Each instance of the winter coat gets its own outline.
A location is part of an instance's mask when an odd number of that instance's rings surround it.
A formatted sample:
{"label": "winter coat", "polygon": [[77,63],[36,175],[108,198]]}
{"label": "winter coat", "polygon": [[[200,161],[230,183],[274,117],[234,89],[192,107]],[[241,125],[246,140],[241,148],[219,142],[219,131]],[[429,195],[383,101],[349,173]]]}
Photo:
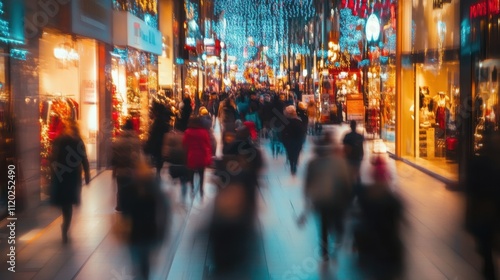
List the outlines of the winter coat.
{"label": "winter coat", "polygon": [[345,209],[349,204],[351,189],[350,175],[347,164],[343,158],[333,155],[331,151],[324,150],[319,157],[314,158],[308,163],[305,184],[305,195],[310,201],[313,207],[317,209],[333,206],[339,209]]}
{"label": "winter coat", "polygon": [[363,145],[364,139],[363,135],[360,134],[354,131],[349,132],[351,133],[346,134],[343,140],[343,142],[346,154],[346,157],[349,163],[355,165],[359,165],[361,162],[364,156],[364,152]]}
{"label": "winter coat", "polygon": [[183,146],[187,152],[187,167],[191,169],[195,169],[204,168],[210,166],[212,162],[212,146],[208,130],[203,127],[198,119],[193,119],[192,123],[184,133],[183,142]]}
{"label": "winter coat", "polygon": [[187,130],[186,129],[188,125],[189,119],[193,111],[191,104],[191,100],[190,98],[186,98],[184,99],[183,100],[183,105],[181,109],[180,110],[180,115],[177,121],[177,128],[181,131]]}
{"label": "winter coat", "polygon": [[141,144],[140,140],[135,131],[131,130],[125,130],[117,137],[115,141],[112,145],[112,157],[111,164],[112,164],[115,176],[122,176],[129,175],[135,168],[141,154]]}
{"label": "winter coat", "polygon": [[157,244],[162,241],[168,231],[170,216],[170,211],[167,198],[161,190],[158,180],[151,175],[147,176],[142,175],[133,178],[131,187],[126,189],[126,196],[127,200],[124,206],[122,214],[130,220],[131,224],[130,235],[128,236],[130,245],[152,246]]}
{"label": "winter coat", "polygon": [[87,157],[85,145],[83,141],[80,137],[72,136],[65,134],[61,134],[53,141],[51,160],[51,201],[54,205],[61,206],[72,204],[79,205],[81,198],[82,176],[82,171],[84,172],[86,184],[90,181],[89,163]]}
{"label": "winter coat", "polygon": [[301,120],[297,118],[287,118],[286,121],[285,126],[281,134],[281,139],[286,149],[293,148],[301,148],[305,140],[306,136],[306,130]]}
{"label": "winter coat", "polygon": [[225,100],[221,104],[219,111],[219,118],[220,122],[222,125],[223,129],[229,131],[233,131],[235,128],[235,122],[238,118],[238,114],[236,110],[231,104],[229,99]]}
{"label": "winter coat", "polygon": [[145,153],[150,155],[157,159],[161,158],[161,152],[164,134],[168,132],[168,126],[166,122],[163,118],[156,118],[151,126],[149,133],[148,138],[145,145]]}

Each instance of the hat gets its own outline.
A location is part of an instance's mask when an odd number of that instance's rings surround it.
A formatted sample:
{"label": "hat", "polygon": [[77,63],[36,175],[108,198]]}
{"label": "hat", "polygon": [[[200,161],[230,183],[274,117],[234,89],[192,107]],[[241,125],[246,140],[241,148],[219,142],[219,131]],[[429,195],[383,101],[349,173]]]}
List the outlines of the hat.
{"label": "hat", "polygon": [[200,107],[199,111],[199,115],[201,116],[205,116],[209,114],[208,110],[204,107]]}
{"label": "hat", "polygon": [[297,114],[295,106],[291,105],[290,105],[285,108],[284,113],[286,117],[290,117],[290,118],[298,116],[297,115]]}

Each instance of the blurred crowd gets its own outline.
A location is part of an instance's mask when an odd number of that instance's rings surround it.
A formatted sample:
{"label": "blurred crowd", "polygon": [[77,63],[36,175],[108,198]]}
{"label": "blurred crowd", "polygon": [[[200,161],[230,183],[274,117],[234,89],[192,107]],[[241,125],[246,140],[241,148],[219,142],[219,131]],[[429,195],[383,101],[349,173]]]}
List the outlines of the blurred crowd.
{"label": "blurred crowd", "polygon": [[[211,257],[215,265],[215,275],[223,279],[239,279],[251,265],[257,237],[257,195],[261,174],[266,164],[264,154],[269,150],[273,158],[284,156],[289,167],[290,176],[296,176],[302,150],[306,140],[312,145],[313,157],[304,164],[306,171],[303,184],[305,207],[298,219],[298,226],[304,225],[310,216],[315,216],[319,222],[319,235],[322,261],[327,262],[347,240],[354,240],[350,247],[358,256],[358,262],[370,279],[401,279],[404,268],[404,248],[400,232],[404,219],[404,202],[390,187],[390,175],[385,156],[371,157],[370,185],[361,182],[360,165],[364,158],[364,137],[357,129],[356,121],[350,121],[351,131],[344,136],[342,143],[337,143],[331,130],[323,130],[318,121],[317,104],[313,101],[307,104],[298,100],[291,92],[256,91],[241,89],[228,93],[208,93],[199,101],[186,94],[178,103],[170,99],[165,103],[153,103],[151,110],[152,121],[146,142],[141,142],[130,120],[126,121],[119,136],[113,141],[112,158],[112,169],[117,188],[116,205],[117,217],[114,230],[129,247],[134,264],[143,279],[150,278],[150,260],[155,248],[168,237],[171,213],[169,198],[161,190],[161,171],[166,165],[170,179],[167,184],[179,183],[183,202],[189,193],[191,197],[205,198],[204,178],[207,169],[213,170],[214,183],[217,188],[210,226]],[[85,148],[75,123],[67,123],[66,130],[54,143],[53,153],[52,196],[53,203],[61,208],[63,216],[62,240],[65,244],[70,241],[68,234],[71,221],[72,206],[79,203],[83,171],[85,182],[89,182],[89,171]],[[481,252],[487,260],[491,255],[495,221],[479,223],[477,217],[467,224],[477,238]],[[483,214],[476,211],[492,191],[485,180],[482,196],[476,195],[468,204],[475,204],[468,216]],[[481,172],[495,165],[479,160],[473,175],[487,178]],[[346,217],[354,212],[352,238],[346,238]],[[486,264],[485,273],[493,280],[494,269],[491,261]],[[220,140],[216,136],[216,128],[220,128]],[[68,157],[72,157],[71,165],[61,163],[68,163]],[[491,219],[499,217],[495,211]]]}

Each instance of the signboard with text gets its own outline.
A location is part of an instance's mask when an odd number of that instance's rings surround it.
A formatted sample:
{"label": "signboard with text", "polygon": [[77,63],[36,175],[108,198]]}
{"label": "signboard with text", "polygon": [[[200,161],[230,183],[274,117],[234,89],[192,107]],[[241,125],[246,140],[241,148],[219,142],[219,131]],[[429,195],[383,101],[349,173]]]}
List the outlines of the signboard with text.
{"label": "signboard with text", "polygon": [[350,99],[348,95],[348,97],[346,101],[346,106],[347,120],[364,120],[365,109],[364,106],[364,100],[363,100],[361,95],[353,95]]}
{"label": "signboard with text", "polygon": [[137,17],[127,12],[119,11],[113,11],[113,25],[114,29],[113,36],[113,43],[116,45],[129,46],[141,50],[155,54],[160,55],[162,54],[162,35],[158,30],[149,26],[143,21]]}

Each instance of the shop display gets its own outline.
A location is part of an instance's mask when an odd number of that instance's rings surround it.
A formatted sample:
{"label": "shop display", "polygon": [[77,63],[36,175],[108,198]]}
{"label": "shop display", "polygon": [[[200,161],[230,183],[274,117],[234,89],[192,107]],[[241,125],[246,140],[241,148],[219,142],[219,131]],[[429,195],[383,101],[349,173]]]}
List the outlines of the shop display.
{"label": "shop display", "polygon": [[480,155],[484,139],[491,132],[498,131],[500,120],[500,114],[498,106],[499,93],[498,90],[498,74],[497,67],[500,67],[500,60],[496,59],[491,59],[480,62],[482,66],[479,70],[478,77],[477,92],[475,97],[473,106],[474,108],[474,152],[476,155]]}
{"label": "shop display", "polygon": [[446,116],[449,115],[449,111],[448,107],[450,98],[442,91],[440,91],[434,98],[435,102],[437,106],[436,107],[435,114],[436,122],[441,129],[444,130],[445,128],[446,120]]}
{"label": "shop display", "polygon": [[455,153],[456,143],[458,141],[456,137],[456,129],[455,118],[458,107],[459,90],[456,86],[451,87],[452,94],[448,95],[445,91],[439,91],[433,95],[428,86],[420,86],[419,89],[419,130],[419,156],[429,158],[446,158],[451,160],[455,157],[451,154]]}
{"label": "shop display", "polygon": [[46,179],[46,181],[42,182],[42,186],[46,187],[50,181],[50,173],[49,158],[51,151],[52,141],[63,131],[63,121],[68,119],[77,120],[79,115],[79,104],[73,99],[69,97],[46,97],[46,101],[40,102],[40,124],[41,136],[40,134],[41,150],[40,154],[41,158],[41,168],[42,178]]}

